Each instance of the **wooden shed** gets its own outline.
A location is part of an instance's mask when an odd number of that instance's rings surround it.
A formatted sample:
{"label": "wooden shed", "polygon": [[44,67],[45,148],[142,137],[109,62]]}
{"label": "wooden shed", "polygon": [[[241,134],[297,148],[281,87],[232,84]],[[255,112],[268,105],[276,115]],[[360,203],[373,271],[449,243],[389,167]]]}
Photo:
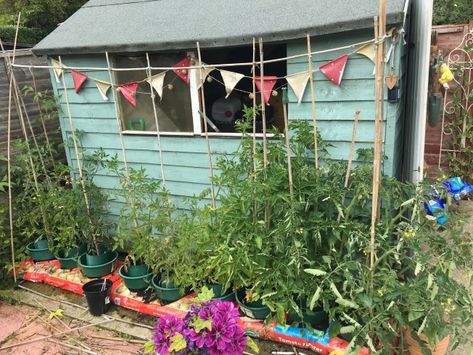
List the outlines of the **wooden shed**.
{"label": "wooden shed", "polygon": [[[159,1],[91,0],[36,46],[33,53],[49,56],[51,65],[63,65],[67,93],[52,69],[51,76],[55,92],[61,103],[61,124],[64,140],[71,134],[67,114],[69,106],[74,128],[83,131],[82,144],[89,152],[101,148],[122,158],[121,135],[129,165],[135,167],[143,166],[152,177],[162,179],[159,149],[149,84],[145,80],[150,74],[157,75],[160,70],[125,70],[129,68],[171,67],[187,57],[197,58],[196,41],[202,49],[202,61],[208,64],[247,63],[253,60],[252,38],[262,38],[264,45],[264,59],[275,61],[264,65],[264,76],[276,76],[268,107],[272,126],[280,127],[281,118],[281,89],[286,83],[282,78],[308,70],[308,49],[306,35],[310,35],[317,123],[322,139],[334,145],[330,150],[332,159],[348,159],[355,110],[361,112],[355,148],[373,147],[374,131],[374,63],[369,58],[369,50],[360,55],[360,48],[374,38],[373,19],[378,13],[378,2],[374,0],[335,0],[330,2],[318,0],[207,1],[163,0]],[[162,84],[162,93],[154,98],[159,123],[162,158],[167,185],[172,194],[179,197],[196,195],[209,186],[209,163],[203,125],[197,70],[191,69],[183,74],[189,77],[189,84],[176,71],[169,70]],[[387,26],[396,37],[386,38],[387,74],[395,74],[398,78],[395,89],[385,101],[385,127],[383,151],[387,158],[383,165],[383,174],[402,177],[406,151],[405,130],[414,118],[406,114],[408,99],[413,93],[407,91],[408,74],[412,69],[408,68],[409,18],[410,3],[404,0],[388,1]],[[251,65],[230,65],[210,73],[204,82],[206,111],[209,118],[209,141],[212,152],[231,152],[239,145],[239,136],[227,122],[251,97]],[[308,83],[300,103],[293,90],[289,89],[288,115],[290,120],[312,120],[311,92]],[[346,54],[348,58],[339,86],[321,72],[321,66],[335,63]],[[244,75],[226,100],[224,70]],[[138,81],[135,108],[116,88]],[[118,186],[117,177],[104,173],[94,180],[101,188],[110,189]],[[77,93],[71,74],[67,68],[76,70],[88,78]],[[98,86],[101,81],[112,85],[112,90],[100,92]],[[76,166],[75,156],[72,151],[67,151],[69,164]],[[112,213],[117,213],[119,206],[114,206]],[[260,60],[257,45],[256,62]],[[149,52],[150,64],[145,58]],[[111,59],[107,63],[106,51]]]}

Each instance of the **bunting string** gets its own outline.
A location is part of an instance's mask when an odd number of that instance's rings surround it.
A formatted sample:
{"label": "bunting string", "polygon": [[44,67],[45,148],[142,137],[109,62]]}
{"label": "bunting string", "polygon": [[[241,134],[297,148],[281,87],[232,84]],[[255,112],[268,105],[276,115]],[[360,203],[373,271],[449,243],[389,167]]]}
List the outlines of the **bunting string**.
{"label": "bunting string", "polygon": [[[92,80],[104,101],[109,101],[108,94],[111,87],[114,91],[118,91],[131,106],[136,107],[137,103],[136,94],[150,95],[151,93],[138,90],[140,84],[146,81],[162,101],[165,87],[172,90],[172,84],[177,78],[189,85],[190,70],[196,70],[197,76],[197,88],[201,89],[206,80],[214,80],[225,87],[226,99],[234,90],[251,96],[254,92],[235,88],[243,78],[252,80],[258,89],[264,103],[268,105],[271,94],[284,87],[290,87],[296,98],[298,103],[301,103],[308,81],[312,82],[313,74],[319,71],[335,85],[340,86],[349,55],[358,54],[372,60],[377,45],[386,39],[394,36],[392,30],[378,40],[373,39],[344,46],[314,52],[309,49],[306,53],[266,60],[262,60],[258,63],[254,62],[214,64],[208,64],[201,61],[198,62],[189,56],[184,58],[170,67],[122,68],[113,68],[109,65],[105,68],[73,67],[65,65],[62,61],[51,58],[51,66],[11,65],[18,67],[50,68],[57,82],[61,83],[60,78],[64,76],[66,71],[70,72],[75,92],[79,94],[87,80]],[[308,70],[289,74],[282,76],[263,76],[263,64],[304,57],[311,61]],[[157,70],[162,70],[154,75],[148,75],[141,80],[118,84],[89,76],[85,72],[98,70],[117,71],[133,71],[140,70],[150,73]],[[351,52],[329,61],[317,68],[312,68],[312,55],[337,51],[352,48]],[[252,76],[223,69],[232,66],[245,66],[250,65],[253,71]],[[173,72],[176,76],[165,86],[164,81],[168,72]],[[256,77],[254,71],[257,65],[260,69],[261,77]],[[274,88],[278,80],[284,80],[287,82]],[[212,72],[219,72],[222,79],[218,80]]]}

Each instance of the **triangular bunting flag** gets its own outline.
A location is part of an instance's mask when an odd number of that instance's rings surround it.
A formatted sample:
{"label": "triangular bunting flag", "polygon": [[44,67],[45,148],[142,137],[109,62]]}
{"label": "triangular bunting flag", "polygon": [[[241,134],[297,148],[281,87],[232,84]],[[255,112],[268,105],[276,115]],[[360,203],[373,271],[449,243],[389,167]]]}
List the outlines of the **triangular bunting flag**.
{"label": "triangular bunting flag", "polygon": [[80,72],[75,70],[71,70],[71,73],[73,80],[75,91],[78,94],[81,89],[86,80],[87,80],[88,76]]}
{"label": "triangular bunting flag", "polygon": [[188,84],[189,82],[189,70],[187,69],[179,69],[177,68],[184,67],[189,67],[191,63],[191,57],[187,57],[177,63],[175,63],[172,67],[177,69],[173,69],[173,70],[184,82]]}
{"label": "triangular bunting flag", "polygon": [[154,89],[159,96],[162,101],[163,89],[163,85],[166,72],[162,72],[152,76],[148,79],[146,80]]}
{"label": "triangular bunting flag", "polygon": [[51,61],[53,68],[53,73],[55,77],[57,83],[61,82],[60,81],[59,79],[62,74],[63,74],[63,70],[60,62],[52,58],[51,57]]}
{"label": "triangular bunting flag", "polygon": [[197,69],[197,89],[200,89],[201,85],[202,86],[210,72],[211,72],[216,69],[216,68],[212,66],[208,66],[204,63],[201,64],[204,66],[201,70],[199,69]]}
{"label": "triangular bunting flag", "polygon": [[101,95],[103,100],[108,102],[108,98],[107,93],[111,86],[111,84],[107,82],[95,79],[95,82],[98,90]]}
{"label": "triangular bunting flag", "polygon": [[135,97],[138,85],[138,82],[132,82],[134,83],[129,83],[120,85],[117,89],[120,93],[121,92],[125,99],[134,107],[136,107],[136,97]]}
{"label": "triangular bunting flag", "polygon": [[263,91],[263,95],[265,104],[268,104],[273,88],[277,81],[277,77],[275,76],[264,76],[263,79],[263,88],[261,88],[261,77],[255,77],[255,84],[259,91]]}
{"label": "triangular bunting flag", "polygon": [[371,60],[374,64],[375,63],[376,53],[376,47],[374,43],[369,43],[364,45],[354,52],[356,53],[364,56]]}
{"label": "triangular bunting flag", "polygon": [[293,91],[298,101],[299,105],[301,101],[306,87],[309,79],[309,73],[307,72],[302,72],[297,74],[289,75],[286,78],[287,82]]}
{"label": "triangular bunting flag", "polygon": [[336,85],[339,86],[341,82],[347,61],[349,56],[345,54],[323,65],[319,68],[320,72],[321,72]]}
{"label": "triangular bunting flag", "polygon": [[229,71],[225,70],[220,70],[221,75],[225,86],[225,89],[227,94],[225,98],[229,98],[228,97],[238,83],[244,76],[243,74]]}

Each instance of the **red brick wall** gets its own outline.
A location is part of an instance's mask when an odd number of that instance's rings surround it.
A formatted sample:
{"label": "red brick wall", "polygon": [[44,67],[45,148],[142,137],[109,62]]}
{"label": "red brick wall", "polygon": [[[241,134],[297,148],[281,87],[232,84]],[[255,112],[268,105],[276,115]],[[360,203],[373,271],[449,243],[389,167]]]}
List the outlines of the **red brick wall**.
{"label": "red brick wall", "polygon": [[[432,57],[437,50],[445,59],[450,51],[457,47],[461,42],[465,34],[471,29],[473,29],[473,21],[468,25],[450,25],[432,26]],[[424,160],[425,172],[428,176],[433,177],[437,175],[438,171],[438,164],[440,145],[441,121],[440,119],[434,127],[431,127],[427,121],[426,127]],[[438,77],[433,75],[433,85],[430,86],[429,90],[429,94],[434,93],[441,93],[440,89],[440,85],[437,84]],[[444,148],[446,148],[448,137],[444,136]],[[443,161],[442,166],[444,169],[446,166],[446,161]],[[442,152],[442,157],[446,156],[446,152]]]}

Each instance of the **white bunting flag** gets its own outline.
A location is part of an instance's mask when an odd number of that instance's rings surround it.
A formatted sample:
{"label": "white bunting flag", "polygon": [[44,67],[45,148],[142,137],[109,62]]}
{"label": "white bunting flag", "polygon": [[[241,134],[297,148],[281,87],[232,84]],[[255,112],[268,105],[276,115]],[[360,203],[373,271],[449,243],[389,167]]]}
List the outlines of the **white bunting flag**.
{"label": "white bunting flag", "polygon": [[355,53],[362,55],[366,57],[372,61],[374,63],[375,63],[376,55],[376,47],[374,43],[369,43],[364,45],[355,51]]}
{"label": "white bunting flag", "polygon": [[309,79],[309,72],[305,71],[307,72],[303,72],[291,75],[286,76],[286,78],[287,82],[293,91],[298,101],[299,105],[302,100],[302,98],[304,94],[307,83]]}
{"label": "white bunting flag", "polygon": [[211,72],[216,69],[216,68],[212,66],[208,66],[204,63],[202,63],[203,67],[202,69],[197,69],[197,89],[200,89],[201,85],[202,86],[210,72]]}
{"label": "white bunting flag", "polygon": [[60,62],[52,58],[51,57],[51,61],[53,68],[53,73],[55,77],[57,83],[60,83],[60,78],[63,73],[63,70]]}
{"label": "white bunting flag", "polygon": [[107,93],[111,86],[111,84],[107,82],[95,79],[95,82],[98,90],[101,95],[103,100],[106,101],[108,101],[109,100],[107,94]]}
{"label": "white bunting flag", "polygon": [[224,83],[226,92],[227,94],[225,98],[229,98],[228,97],[238,83],[244,76],[243,74],[224,70],[220,70],[221,75]]}
{"label": "white bunting flag", "polygon": [[162,101],[164,80],[166,73],[167,72],[162,72],[152,76],[148,79],[146,80],[154,89],[159,96]]}

